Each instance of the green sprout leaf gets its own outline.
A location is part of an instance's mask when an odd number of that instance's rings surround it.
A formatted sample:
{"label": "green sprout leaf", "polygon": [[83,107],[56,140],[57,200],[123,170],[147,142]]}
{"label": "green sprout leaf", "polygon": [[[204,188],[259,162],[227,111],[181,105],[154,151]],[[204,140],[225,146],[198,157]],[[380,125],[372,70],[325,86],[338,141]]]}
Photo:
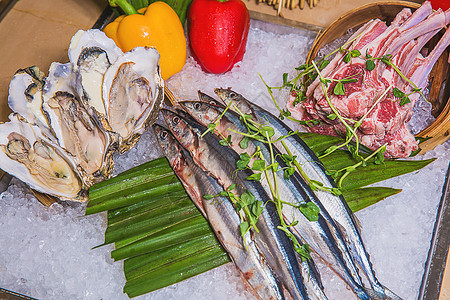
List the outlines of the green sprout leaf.
{"label": "green sprout leaf", "polygon": [[373,60],[371,59],[370,59],[366,61],[366,69],[370,71],[374,70],[375,68],[375,64]]}
{"label": "green sprout leaf", "polygon": [[247,190],[246,190],[242,193],[241,198],[241,200],[243,204],[248,205],[246,206],[250,205],[255,202],[255,197],[252,193]]}
{"label": "green sprout leaf", "polygon": [[334,88],[334,91],[333,91],[335,95],[345,95],[345,88],[343,83],[339,81],[338,81]]}
{"label": "green sprout leaf", "polygon": [[230,191],[231,191],[235,189],[236,188],[236,184],[232,184],[225,190]]}
{"label": "green sprout leaf", "polygon": [[283,86],[286,86],[288,82],[288,73],[283,73],[282,77],[283,79]]}
{"label": "green sprout leaf", "polygon": [[411,102],[408,96],[406,96],[402,98],[400,102],[400,106],[402,106],[406,104]]}
{"label": "green sprout leaf", "polygon": [[284,177],[285,179],[289,179],[291,175],[293,175],[295,172],[295,167],[288,167],[290,168],[286,168],[284,171]]}
{"label": "green sprout leaf", "polygon": [[262,126],[261,129],[261,134],[265,137],[266,137],[266,133],[269,138],[271,138],[275,133],[274,129],[270,126]]}
{"label": "green sprout leaf", "polygon": [[319,68],[320,69],[322,70],[323,69],[331,62],[328,60],[323,60],[320,65]]}
{"label": "green sprout leaf", "polygon": [[249,222],[243,221],[245,222],[241,222],[239,226],[240,232],[241,232],[241,236],[245,236],[245,235],[248,231],[250,227],[248,223]]}
{"label": "green sprout leaf", "polygon": [[261,179],[261,173],[255,173],[251,175],[246,178],[248,180],[256,181],[260,181]]}
{"label": "green sprout leaf", "polygon": [[299,209],[306,218],[310,221],[317,221],[319,217],[318,216],[320,211],[319,207],[315,204],[311,202],[307,202],[299,205]]}
{"label": "green sprout leaf", "polygon": [[304,245],[295,248],[297,253],[299,253],[300,257],[301,257],[302,261],[307,261],[311,259],[311,254],[310,256],[311,251],[309,246],[308,244],[304,244]]}
{"label": "green sprout leaf", "polygon": [[349,63],[351,59],[351,55],[350,52],[348,52],[344,55],[343,60],[345,63]]}
{"label": "green sprout leaf", "polygon": [[305,64],[304,64],[300,65],[301,66],[294,68],[298,71],[300,71],[305,70],[308,66]]}
{"label": "green sprout leaf", "polygon": [[239,143],[240,148],[245,149],[249,148],[248,147],[248,145],[250,138],[246,136],[244,136]]}
{"label": "green sprout leaf", "polygon": [[262,171],[264,170],[265,166],[265,160],[259,159],[257,160],[255,160],[252,167],[253,170]]}
{"label": "green sprout leaf", "polygon": [[331,120],[335,120],[338,116],[336,114],[332,113],[333,114],[330,114],[326,117]]}
{"label": "green sprout leaf", "polygon": [[257,218],[260,216],[264,208],[261,201],[255,201],[251,207],[251,211],[253,215]]}
{"label": "green sprout leaf", "polygon": [[359,57],[361,54],[359,50],[358,49],[354,49],[356,50],[352,50],[350,53],[352,58],[353,57]]}
{"label": "green sprout leaf", "polygon": [[405,93],[403,92],[399,89],[395,87],[393,89],[393,95],[398,98],[402,98],[405,97]]}
{"label": "green sprout leaf", "polygon": [[250,161],[250,157],[249,154],[245,153],[241,153],[243,154],[240,154],[240,158],[236,163],[236,167],[241,170],[246,168],[248,165]]}

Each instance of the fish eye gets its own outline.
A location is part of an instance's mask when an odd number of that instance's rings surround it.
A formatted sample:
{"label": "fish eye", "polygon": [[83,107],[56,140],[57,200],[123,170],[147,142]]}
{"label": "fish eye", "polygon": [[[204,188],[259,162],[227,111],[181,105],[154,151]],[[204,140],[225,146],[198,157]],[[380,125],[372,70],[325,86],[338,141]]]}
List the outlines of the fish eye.
{"label": "fish eye", "polygon": [[180,118],[178,116],[174,116],[172,119],[172,122],[176,125],[180,122]]}
{"label": "fish eye", "polygon": [[198,110],[199,108],[200,110],[201,104],[197,102],[198,103],[194,103],[194,109]]}
{"label": "fish eye", "polygon": [[232,98],[238,97],[236,96],[238,95],[234,92],[230,92],[229,96]]}

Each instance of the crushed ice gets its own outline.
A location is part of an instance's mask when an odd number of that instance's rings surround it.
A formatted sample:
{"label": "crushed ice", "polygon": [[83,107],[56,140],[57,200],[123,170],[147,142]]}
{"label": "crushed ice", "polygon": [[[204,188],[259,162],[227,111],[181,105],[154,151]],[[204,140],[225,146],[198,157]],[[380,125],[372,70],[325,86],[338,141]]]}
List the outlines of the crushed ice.
{"label": "crushed ice", "polygon": [[[0,196],[0,287],[41,299],[128,299],[121,289],[125,282],[121,262],[113,262],[110,257],[111,245],[91,249],[102,243],[106,226],[105,213],[84,217],[84,205],[63,206],[55,203],[49,210],[37,201],[22,183],[14,180],[7,191]],[[379,280],[404,299],[412,299],[417,297],[437,208],[450,155],[448,142],[426,154],[425,158],[438,157],[437,161],[420,171],[384,182],[380,185],[402,188],[402,192],[356,214],[362,225],[363,237]],[[183,70],[168,81],[167,85],[179,99],[197,99],[197,89],[213,96],[215,87],[230,87],[267,109],[276,112],[260,76],[271,86],[279,86],[282,82],[282,75],[303,63],[315,37],[315,33],[270,25],[252,20],[246,53],[243,60],[228,73],[224,75],[204,74],[190,57]],[[252,299],[232,264],[228,264],[172,286],[137,298],[142,299]],[[142,137],[136,147],[125,154],[115,157],[115,174],[160,156],[161,152],[154,143],[153,131],[149,130]],[[331,299],[348,299],[349,292],[338,278],[321,266],[326,287]],[[281,106],[286,97],[278,95]]]}

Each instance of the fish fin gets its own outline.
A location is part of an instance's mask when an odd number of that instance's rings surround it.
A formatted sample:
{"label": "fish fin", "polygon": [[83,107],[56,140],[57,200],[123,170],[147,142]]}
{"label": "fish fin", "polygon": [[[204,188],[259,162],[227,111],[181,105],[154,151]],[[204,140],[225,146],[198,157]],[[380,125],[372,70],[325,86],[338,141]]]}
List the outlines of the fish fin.
{"label": "fish fin", "polygon": [[362,226],[360,221],[359,220],[356,215],[354,215],[354,219],[356,227],[356,230],[357,228],[359,234],[361,234],[361,230]]}
{"label": "fish fin", "polygon": [[341,225],[338,221],[335,220],[335,223],[337,227],[338,227],[340,232],[342,233],[343,237],[346,237],[347,236],[347,232],[345,227]]}
{"label": "fish fin", "polygon": [[384,291],[377,291],[373,289],[365,287],[363,288],[371,300],[402,300],[402,298],[401,298],[387,288],[383,286]]}
{"label": "fish fin", "polygon": [[384,290],[385,290],[386,298],[387,299],[398,300],[402,300],[402,298],[397,295],[389,289],[387,287],[383,286]]}

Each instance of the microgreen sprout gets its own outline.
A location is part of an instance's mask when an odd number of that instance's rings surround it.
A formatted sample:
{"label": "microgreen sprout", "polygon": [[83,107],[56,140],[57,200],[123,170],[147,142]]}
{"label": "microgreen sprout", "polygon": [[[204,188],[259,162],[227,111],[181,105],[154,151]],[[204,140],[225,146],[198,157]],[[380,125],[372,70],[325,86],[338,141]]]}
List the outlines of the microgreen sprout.
{"label": "microgreen sprout", "polygon": [[257,220],[261,214],[264,208],[264,205],[261,201],[257,200],[253,194],[246,189],[239,197],[232,191],[236,189],[236,184],[232,184],[225,190],[215,195],[210,195],[208,194],[203,196],[206,200],[210,200],[219,197],[225,197],[229,199],[235,205],[236,209],[240,216],[241,220],[240,227],[241,235],[244,236],[249,230],[253,228],[256,232],[260,232],[256,226]]}

